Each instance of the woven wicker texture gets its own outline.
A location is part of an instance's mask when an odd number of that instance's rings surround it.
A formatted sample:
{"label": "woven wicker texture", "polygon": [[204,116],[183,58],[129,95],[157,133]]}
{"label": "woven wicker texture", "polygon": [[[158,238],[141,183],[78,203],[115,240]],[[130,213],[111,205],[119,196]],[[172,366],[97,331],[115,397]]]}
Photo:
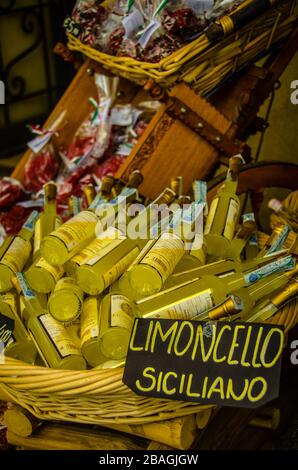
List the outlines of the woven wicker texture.
{"label": "woven wicker texture", "polygon": [[[256,59],[259,55],[269,50],[277,42],[287,38],[293,30],[297,16],[294,10],[295,2],[286,0],[276,5],[241,29],[234,33],[233,22],[227,17],[222,18],[220,22],[226,35],[222,40],[212,45],[204,34],[189,44],[176,51],[158,63],[151,63],[139,61],[132,58],[111,56],[82,43],[72,35],[68,35],[68,45],[69,49],[78,51],[101,64],[105,68],[134,82],[143,85],[148,79],[152,79],[163,86],[168,87],[179,81],[184,81],[190,84],[198,92],[203,95],[209,92],[214,88],[228,75],[235,72],[246,64]],[[249,0],[240,7],[244,8],[249,2]]]}
{"label": "woven wicker texture", "polygon": [[[3,389],[14,401],[37,417],[46,420],[57,420],[84,423],[108,425],[117,424],[142,424],[160,421],[195,413],[212,406],[136,396],[122,381],[123,368],[104,370],[70,371],[62,370],[55,370],[26,364],[6,357],[5,363],[0,365],[0,384]],[[286,333],[298,323],[298,302],[295,298],[287,304],[268,320],[268,323],[284,325]],[[283,204],[292,211],[296,211],[298,207],[298,191],[290,194]],[[268,238],[267,234],[259,232],[257,238],[261,249]],[[270,218],[276,222],[275,215]]]}

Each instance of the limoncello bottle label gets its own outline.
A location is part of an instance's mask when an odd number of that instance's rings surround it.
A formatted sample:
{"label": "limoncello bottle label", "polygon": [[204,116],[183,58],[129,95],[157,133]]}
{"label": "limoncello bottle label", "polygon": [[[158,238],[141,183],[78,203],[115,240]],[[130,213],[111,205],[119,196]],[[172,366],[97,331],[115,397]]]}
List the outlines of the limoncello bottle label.
{"label": "limoncello bottle label", "polygon": [[266,256],[267,256],[273,253],[277,252],[282,249],[285,242],[291,230],[289,226],[287,225],[285,225],[274,241],[270,247],[266,252]]}
{"label": "limoncello bottle label", "polygon": [[161,277],[163,282],[168,278],[175,268],[179,261],[185,253],[184,248],[184,243],[179,237],[174,234],[170,233],[163,233],[149,252],[146,254],[141,263],[151,266],[157,270]]}
{"label": "limoncello bottle label", "polygon": [[116,228],[111,227],[100,235],[89,245],[80,253],[71,260],[79,265],[86,264],[90,266],[94,265],[107,254],[112,252],[125,238]]}
{"label": "limoncello bottle label", "polygon": [[64,358],[71,355],[81,355],[80,351],[73,342],[67,333],[64,326],[58,322],[49,314],[44,314],[40,316],[39,315],[38,320],[41,324],[44,330],[55,347],[60,357]]}
{"label": "limoncello bottle label", "polygon": [[144,315],[147,317],[161,318],[172,319],[190,320],[197,315],[206,311],[215,306],[214,302],[211,289],[207,289],[197,294],[195,294],[180,302],[160,310],[155,311],[148,315]]}
{"label": "limoncello bottle label", "polygon": [[95,236],[95,228],[97,221],[96,215],[91,212],[83,211],[75,216],[70,220],[64,224],[56,231],[52,232],[52,236],[61,240],[66,246],[68,251],[70,251],[78,245],[85,239],[93,235]]}
{"label": "limoncello bottle label", "polygon": [[111,296],[110,305],[111,327],[119,327],[124,328],[130,330],[133,324],[135,316],[134,317],[133,309],[131,303],[125,296],[116,294]]}
{"label": "limoncello bottle label", "polygon": [[99,334],[99,314],[97,306],[97,298],[87,298],[84,304],[81,316],[81,347],[83,347],[85,343],[91,339],[97,338]]}
{"label": "limoncello bottle label", "polygon": [[226,219],[225,227],[223,233],[223,234],[228,240],[232,240],[234,234],[238,216],[240,205],[237,200],[231,199],[230,198],[229,206]]}
{"label": "limoncello bottle label", "polygon": [[283,271],[292,270],[295,266],[295,262],[292,256],[287,256],[266,265],[256,270],[252,271],[245,275],[244,274],[244,279],[247,284],[252,284],[262,279],[271,274]]}
{"label": "limoncello bottle label", "polygon": [[119,277],[130,265],[135,259],[138,255],[140,251],[138,247],[135,247],[126,255],[116,263],[115,264],[111,269],[104,273],[103,274],[103,278],[105,286],[106,287],[110,286],[112,283],[116,281]]}
{"label": "limoncello bottle label", "polygon": [[205,234],[209,234],[211,229],[216,212],[219,202],[219,198],[214,198],[211,203],[205,226],[205,230],[204,232]]}

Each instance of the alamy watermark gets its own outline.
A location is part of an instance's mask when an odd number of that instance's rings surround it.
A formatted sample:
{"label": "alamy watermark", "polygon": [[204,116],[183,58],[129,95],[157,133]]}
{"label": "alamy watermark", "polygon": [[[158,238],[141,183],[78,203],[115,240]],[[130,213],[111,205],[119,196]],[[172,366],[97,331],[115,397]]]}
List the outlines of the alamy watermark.
{"label": "alamy watermark", "polygon": [[0,80],[0,105],[6,104],[5,103],[5,86],[4,82]]}
{"label": "alamy watermark", "polygon": [[298,105],[298,80],[295,80],[291,82],[290,88],[294,90],[294,91],[291,92],[290,99],[291,103],[295,105]]}
{"label": "alamy watermark", "polygon": [[292,364],[294,365],[298,365],[298,340],[293,340],[290,347],[292,351],[290,358]]}

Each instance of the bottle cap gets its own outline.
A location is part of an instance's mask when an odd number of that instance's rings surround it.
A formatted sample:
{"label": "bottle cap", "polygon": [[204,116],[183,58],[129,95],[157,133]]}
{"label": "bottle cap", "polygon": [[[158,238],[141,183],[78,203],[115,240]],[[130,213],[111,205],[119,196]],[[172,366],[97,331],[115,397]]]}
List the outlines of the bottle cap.
{"label": "bottle cap", "polygon": [[101,190],[101,194],[105,195],[109,195],[111,191],[111,190],[115,183],[115,177],[114,179],[113,175],[106,175],[102,180]]}
{"label": "bottle cap", "polygon": [[176,193],[171,189],[170,188],[166,188],[160,196],[156,199],[155,203],[158,204],[168,204],[168,205],[172,202],[173,202],[176,197]]}
{"label": "bottle cap", "polygon": [[233,180],[235,180],[237,177],[242,167],[245,163],[245,161],[241,154],[237,154],[229,159],[229,172]]}
{"label": "bottle cap", "polygon": [[226,301],[219,305],[214,308],[208,312],[209,319],[214,320],[215,320],[228,316],[234,315],[243,309],[243,304],[241,298],[237,296],[231,295]]}
{"label": "bottle cap", "polygon": [[120,180],[114,180],[114,183],[111,189],[111,194],[112,198],[116,198],[121,192],[124,186],[124,183]]}
{"label": "bottle cap", "polygon": [[50,201],[56,200],[57,191],[57,187],[55,183],[53,182],[49,182],[44,185],[44,194],[45,200]]}
{"label": "bottle cap", "polygon": [[177,196],[181,196],[182,195],[183,187],[183,180],[182,176],[178,176],[173,178],[172,177],[170,184],[170,188],[175,192]]}
{"label": "bottle cap", "polygon": [[182,195],[178,197],[177,202],[179,205],[181,207],[185,205],[190,205],[192,201],[190,196]]}
{"label": "bottle cap", "polygon": [[268,208],[272,209],[275,212],[279,212],[282,208],[282,202],[280,200],[276,199],[271,199],[268,203]]}
{"label": "bottle cap", "polygon": [[135,170],[130,173],[129,178],[127,185],[127,187],[138,188],[142,183],[144,179],[143,175],[142,174],[139,170]]}

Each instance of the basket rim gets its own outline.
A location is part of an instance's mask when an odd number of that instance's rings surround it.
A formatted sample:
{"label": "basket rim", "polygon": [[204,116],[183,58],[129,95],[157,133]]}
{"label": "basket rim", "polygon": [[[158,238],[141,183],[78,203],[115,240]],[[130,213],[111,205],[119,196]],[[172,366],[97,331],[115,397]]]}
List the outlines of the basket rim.
{"label": "basket rim", "polygon": [[[202,42],[202,38],[205,36],[206,42],[206,47],[202,50],[204,50],[215,45],[213,43],[209,42],[205,35],[206,29],[196,38],[196,39],[178,49],[162,59],[158,62],[154,63],[135,59],[131,57],[125,56],[118,57],[99,50],[87,44],[85,44],[71,33],[67,33],[68,43],[69,50],[79,50],[83,53],[96,54],[97,58],[103,63],[112,61],[115,67],[125,65],[128,67],[135,67],[138,69],[142,69],[154,72],[155,71],[159,72],[159,69],[163,70],[164,65],[172,62],[178,64],[179,62],[185,55]],[[263,13],[250,21],[240,29],[244,29],[255,22],[259,21],[263,17],[267,15],[270,11],[279,9],[279,7],[284,7],[284,5],[282,4],[270,2],[271,6]],[[244,0],[244,2],[235,9],[233,13],[246,7],[253,0]],[[235,35],[235,29],[226,35],[221,39],[226,39],[234,33]],[[295,12],[291,11],[289,16],[295,16]],[[293,0],[285,0],[290,4]],[[218,21],[218,17],[214,22]],[[175,70],[171,72],[175,74]]]}

